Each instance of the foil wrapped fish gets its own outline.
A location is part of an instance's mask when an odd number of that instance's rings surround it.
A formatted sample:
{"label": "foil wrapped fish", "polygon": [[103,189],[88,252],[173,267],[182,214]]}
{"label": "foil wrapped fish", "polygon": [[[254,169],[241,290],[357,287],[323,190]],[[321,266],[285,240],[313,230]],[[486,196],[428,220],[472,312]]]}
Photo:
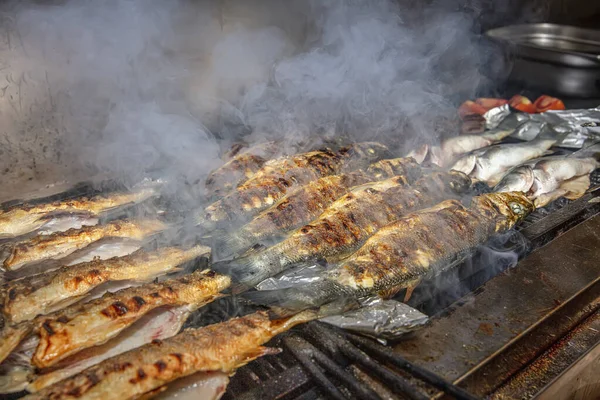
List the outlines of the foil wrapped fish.
{"label": "foil wrapped fish", "polygon": [[556,143],[556,140],[535,139],[534,141],[521,143],[495,145],[477,150],[466,155],[459,159],[452,167],[453,170],[460,171],[468,175],[475,180],[485,182],[492,187],[499,181],[507,170],[526,161],[548,154],[548,150]]}
{"label": "foil wrapped fish", "polygon": [[[39,204],[30,204],[26,203],[0,209],[0,238],[10,238],[26,234],[50,225],[55,224],[57,220],[68,218],[81,225],[82,220],[92,218],[97,224],[97,216],[120,207],[141,202],[151,197],[158,195],[163,182],[146,180],[133,187],[132,191],[127,193],[119,192],[98,195],[91,197],[85,197]],[[65,229],[55,227],[54,230],[60,230]],[[68,223],[65,230],[70,228]]]}
{"label": "foil wrapped fish", "polygon": [[116,220],[103,225],[89,226],[48,235],[42,235],[16,242],[7,244],[4,250],[5,256],[2,267],[9,271],[14,271],[26,265],[46,260],[55,260],[63,258],[93,243],[106,238],[126,238],[140,240],[166,229],[167,227],[164,223],[158,220],[139,220],[135,221],[123,220]]}
{"label": "foil wrapped fish", "polygon": [[267,142],[255,145],[238,153],[222,166],[213,171],[209,174],[205,183],[205,187],[209,195],[213,197],[222,197],[236,187],[252,177],[263,165],[266,162],[279,152],[280,146],[275,142]]}
{"label": "foil wrapped fish", "polygon": [[389,150],[383,145],[371,142],[362,142],[346,147],[337,152],[326,150],[308,152],[269,161],[254,176],[224,198],[208,206],[201,214],[196,217],[197,223],[205,228],[210,229],[224,223],[245,223],[261,211],[271,206],[288,192],[298,187],[325,176],[333,175],[365,167],[377,160],[384,158],[389,154]]}
{"label": "foil wrapped fish", "polygon": [[156,341],[107,360],[82,372],[26,397],[23,399],[67,399],[71,398],[84,399],[133,399],[162,388],[175,380],[200,372],[216,371],[231,374],[238,368],[263,355],[274,351],[261,346],[278,334],[283,332],[298,324],[311,320],[316,316],[312,313],[306,312],[287,318],[271,321],[265,313],[258,312],[243,317],[196,329],[189,329],[172,338],[161,341]]}
{"label": "foil wrapped fish", "polygon": [[470,188],[470,178],[459,172],[434,172],[420,179],[412,186],[406,186],[402,177],[396,177],[357,188],[334,203],[318,218],[289,235],[285,240],[260,252],[220,265],[215,264],[215,268],[221,268],[232,276],[239,284],[235,291],[242,290],[282,271],[295,264],[322,259],[334,262],[358,249],[364,242],[380,228],[398,219],[404,214],[419,208],[429,206],[449,197],[457,196]]}
{"label": "foil wrapped fish", "polygon": [[470,206],[466,206],[455,200],[448,200],[431,207],[406,216],[378,231],[357,251],[338,265],[324,273],[321,279],[309,284],[280,290],[247,293],[247,297],[259,304],[274,304],[293,311],[320,306],[339,301],[353,300],[378,294],[387,297],[402,289],[409,289],[417,285],[420,280],[434,276],[453,266],[494,234],[506,231],[511,228],[535,209],[533,203],[521,192],[483,194],[472,199]]}
{"label": "foil wrapped fish", "polygon": [[[63,310],[47,315],[41,316],[32,321],[21,322],[21,326],[7,327],[3,330],[1,338],[4,343],[15,343],[14,335],[23,337],[23,332],[28,330],[39,339],[31,360],[37,368],[47,368],[83,349],[98,345],[114,337],[152,310],[161,307],[169,307],[186,306],[191,312],[220,297],[220,292],[230,285],[230,278],[207,271],[198,271],[192,274],[158,283],[152,283],[137,287],[131,287],[112,293],[106,293],[101,297],[88,303],[73,305]],[[0,346],[0,362],[5,358],[2,353],[6,353],[5,346]]]}
{"label": "foil wrapped fish", "polygon": [[290,231],[300,227],[316,218],[336,200],[350,191],[352,187],[397,176],[402,184],[411,184],[422,175],[422,170],[415,160],[411,158],[398,158],[382,160],[370,165],[366,170],[360,170],[338,175],[324,177],[309,183],[288,194],[276,204],[264,211],[247,224],[222,238],[220,245],[220,255],[229,255],[249,248],[256,244],[279,237]]}
{"label": "foil wrapped fish", "polygon": [[146,282],[165,273],[175,271],[179,265],[210,253],[210,249],[204,246],[198,245],[188,249],[183,249],[174,247],[164,248],[150,252],[140,250],[128,256],[106,260],[96,260],[62,268],[45,274],[33,276],[10,282],[5,289],[4,298],[3,313],[10,322],[14,323],[32,319],[38,315],[45,314],[64,308],[80,300],[91,291],[101,285],[111,282],[129,281]]}
{"label": "foil wrapped fish", "polygon": [[574,155],[567,156],[551,156],[533,160],[513,168],[506,174],[494,189],[498,192],[519,191],[525,192],[530,199],[534,200],[536,207],[542,207],[563,196],[573,200],[581,197],[590,186],[589,174],[599,167],[600,163],[593,157],[580,158]]}

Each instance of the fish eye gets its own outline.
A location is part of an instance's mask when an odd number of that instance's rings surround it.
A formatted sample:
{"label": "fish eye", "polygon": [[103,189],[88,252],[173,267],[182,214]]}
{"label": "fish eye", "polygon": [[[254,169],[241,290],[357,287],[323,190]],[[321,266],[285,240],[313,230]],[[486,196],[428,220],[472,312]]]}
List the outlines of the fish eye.
{"label": "fish eye", "polygon": [[369,153],[374,154],[375,152],[375,150],[371,148],[369,148],[368,151]]}
{"label": "fish eye", "polygon": [[523,214],[524,212],[523,206],[520,204],[516,202],[510,202],[509,205],[512,211],[516,214]]}

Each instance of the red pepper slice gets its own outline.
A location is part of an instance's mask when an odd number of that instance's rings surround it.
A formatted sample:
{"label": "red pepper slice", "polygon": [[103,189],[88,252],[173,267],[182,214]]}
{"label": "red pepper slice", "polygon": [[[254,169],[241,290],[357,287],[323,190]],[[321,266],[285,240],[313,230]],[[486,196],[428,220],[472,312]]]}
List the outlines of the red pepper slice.
{"label": "red pepper slice", "polygon": [[519,95],[514,95],[509,101],[509,105],[514,108],[520,111],[528,113],[534,113],[537,111],[536,107],[527,97]]}
{"label": "red pepper slice", "polygon": [[560,99],[545,95],[538,97],[534,103],[534,104],[538,113],[543,112],[550,110],[565,110],[565,105]]}
{"label": "red pepper slice", "polygon": [[475,100],[475,102],[483,107],[487,110],[489,110],[493,108],[501,106],[508,103],[508,101],[503,99],[491,98],[479,98]]}
{"label": "red pepper slice", "polygon": [[460,117],[462,118],[468,115],[481,115],[485,114],[486,111],[487,113],[487,109],[486,109],[480,105],[472,101],[468,100],[467,100],[459,107],[458,112]]}

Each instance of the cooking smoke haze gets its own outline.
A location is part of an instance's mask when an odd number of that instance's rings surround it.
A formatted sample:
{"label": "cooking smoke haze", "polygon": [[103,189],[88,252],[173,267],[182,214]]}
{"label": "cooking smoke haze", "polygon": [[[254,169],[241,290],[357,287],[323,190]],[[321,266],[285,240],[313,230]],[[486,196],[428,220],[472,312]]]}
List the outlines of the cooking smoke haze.
{"label": "cooking smoke haze", "polygon": [[3,185],[30,179],[39,184],[65,178],[74,180],[100,173],[133,182],[150,170],[158,171],[187,188],[201,181],[209,170],[219,165],[218,152],[241,134],[251,132],[250,141],[284,137],[287,144],[309,140],[317,146],[321,136],[342,134],[356,140],[381,140],[406,149],[424,141],[433,142],[442,131],[453,132],[454,127],[444,122],[455,117],[457,100],[470,96],[485,79],[479,69],[490,54],[473,39],[473,15],[436,5],[403,6],[391,1],[286,1],[206,1],[112,0],[103,1],[7,2],[1,8],[1,21],[7,32],[2,41],[4,86],[0,103],[3,116],[2,158]]}

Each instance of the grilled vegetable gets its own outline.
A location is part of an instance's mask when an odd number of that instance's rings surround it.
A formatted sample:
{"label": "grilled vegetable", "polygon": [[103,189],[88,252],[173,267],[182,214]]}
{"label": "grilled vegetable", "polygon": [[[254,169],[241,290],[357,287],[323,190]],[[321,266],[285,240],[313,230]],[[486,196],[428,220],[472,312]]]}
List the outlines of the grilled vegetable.
{"label": "grilled vegetable", "polygon": [[563,102],[559,99],[545,95],[543,95],[537,98],[534,104],[537,113],[553,110],[565,110],[565,106]]}
{"label": "grilled vegetable", "polygon": [[371,295],[396,293],[400,289],[414,287],[421,279],[435,276],[463,259],[465,255],[497,233],[508,230],[534,210],[534,205],[522,192],[484,194],[474,198],[468,208],[455,200],[447,200],[433,207],[410,214],[383,228],[370,238],[359,250],[323,275],[322,279],[306,285],[271,291],[247,293],[248,297],[259,304],[276,304],[291,311],[314,307],[345,299],[355,299]]}
{"label": "grilled vegetable", "polygon": [[292,265],[310,260],[323,259],[332,262],[352,253],[380,228],[396,220],[407,212],[434,204],[443,199],[465,192],[470,184],[469,178],[460,172],[436,172],[422,178],[412,186],[406,187],[403,179],[396,177],[357,188],[331,205],[320,217],[290,235],[287,239],[261,252],[244,257],[219,267],[228,273],[243,286],[236,290],[241,290],[246,286],[251,286],[286,269]]}
{"label": "grilled vegetable", "polygon": [[571,199],[575,199],[581,197],[589,187],[589,174],[599,167],[600,163],[592,157],[582,158],[571,156],[551,156],[530,161],[512,169],[503,177],[494,190],[499,192],[518,191],[525,192],[530,199],[534,200],[536,207],[541,207],[558,198],[564,196]]}
{"label": "grilled vegetable", "polygon": [[382,158],[389,153],[387,147],[376,143],[366,142],[352,145],[337,152],[326,150],[309,152],[269,161],[250,179],[227,196],[207,207],[202,215],[197,216],[197,223],[208,229],[220,223],[242,223],[246,222],[261,211],[271,206],[290,190],[315,180],[321,177],[349,171],[363,167],[374,161]]}
{"label": "grilled vegetable", "polygon": [[317,217],[330,205],[337,199],[349,192],[352,187],[374,181],[378,181],[396,176],[405,184],[413,183],[423,172],[413,158],[399,158],[379,161],[373,164],[366,169],[343,174],[324,177],[305,185],[290,193],[277,203],[257,216],[250,222],[241,228],[226,236],[222,244],[222,254],[231,254],[248,248],[255,244],[281,236],[290,231],[300,227]]}
{"label": "grilled vegetable", "polygon": [[536,113],[536,106],[526,97],[519,95],[514,95],[509,101],[509,105],[514,108],[520,111],[528,113]]}
{"label": "grilled vegetable", "polygon": [[217,371],[229,373],[255,359],[272,351],[261,346],[276,335],[287,330],[296,325],[314,318],[313,313],[302,313],[290,318],[271,321],[265,313],[258,312],[250,315],[197,329],[189,329],[174,337],[161,341],[156,341],[107,360],[76,375],[29,396],[24,399],[67,399],[71,398],[84,399],[134,399],[146,393],[157,390],[177,379],[199,372]]}
{"label": "grilled vegetable", "polygon": [[548,149],[557,142],[554,140],[536,139],[532,141],[523,143],[495,145],[474,151],[462,157],[453,165],[452,169],[463,172],[476,180],[485,182],[490,185],[494,185],[501,179],[504,172],[511,168],[528,160],[536,158],[548,153]]}
{"label": "grilled vegetable", "polygon": [[209,195],[219,197],[223,196],[243,182],[251,178],[263,165],[268,160],[278,152],[279,146],[274,142],[266,142],[251,147],[237,154],[230,160],[214,171],[210,173],[206,181],[205,186]]}
{"label": "grilled vegetable", "polygon": [[96,287],[110,282],[127,281],[131,280],[141,282],[148,281],[159,275],[175,270],[177,266],[209,253],[211,249],[199,245],[186,250],[173,247],[160,249],[152,252],[141,250],[125,257],[106,260],[96,260],[67,267],[63,267],[55,271],[41,275],[36,275],[9,283],[5,293],[3,313],[13,323],[32,319],[39,314],[46,314],[64,308],[73,303],[78,301]]}
{"label": "grilled vegetable", "polygon": [[8,254],[4,260],[3,265],[6,270],[13,271],[31,263],[52,259],[61,259],[90,244],[104,238],[128,238],[140,240],[165,229],[166,225],[158,220],[143,220],[137,221],[117,220],[104,225],[91,226],[78,229],[71,229],[65,232],[56,233],[49,235],[43,235],[20,241],[9,245],[5,251]]}
{"label": "grilled vegetable", "polygon": [[[94,196],[89,198],[85,197],[42,204],[22,204],[0,210],[0,238],[14,237],[31,232],[65,218],[72,219],[76,223],[80,224],[82,219],[96,217],[100,214],[129,204],[138,203],[158,194],[161,182],[148,180],[136,185],[130,193],[118,192]],[[58,230],[62,228],[54,228]]]}

